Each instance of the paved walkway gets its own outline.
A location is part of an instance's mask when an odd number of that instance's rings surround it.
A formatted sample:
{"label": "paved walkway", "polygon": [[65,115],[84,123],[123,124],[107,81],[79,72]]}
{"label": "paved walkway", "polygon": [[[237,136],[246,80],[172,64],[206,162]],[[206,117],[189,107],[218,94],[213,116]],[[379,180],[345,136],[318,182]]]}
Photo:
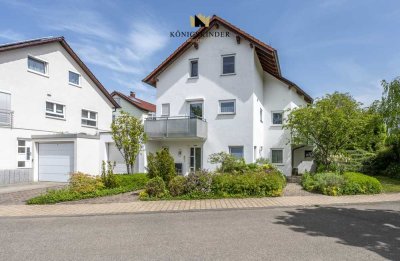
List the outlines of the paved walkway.
{"label": "paved walkway", "polygon": [[294,196],[270,198],[223,199],[184,201],[186,200],[168,201],[143,201],[124,203],[94,204],[58,205],[10,205],[0,206],[0,217],[48,216],[65,216],[92,215],[128,213],[171,212],[208,210],[225,209],[250,209],[274,207],[290,207],[299,206],[304,207],[318,205],[354,204],[363,203],[388,202],[400,201],[400,193],[394,193],[393,194],[365,195],[333,197],[325,196]]}
{"label": "paved walkway", "polygon": [[34,183],[20,184],[16,184],[4,186],[0,186],[0,205],[8,205],[25,204],[25,201],[31,198],[39,195],[46,192],[49,189],[56,189],[64,187],[68,183],[44,182],[36,182]]}

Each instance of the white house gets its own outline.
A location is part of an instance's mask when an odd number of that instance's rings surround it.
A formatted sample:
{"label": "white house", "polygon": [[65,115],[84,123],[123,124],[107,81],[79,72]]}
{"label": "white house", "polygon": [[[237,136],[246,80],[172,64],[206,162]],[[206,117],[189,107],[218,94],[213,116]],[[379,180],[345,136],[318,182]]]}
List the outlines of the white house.
{"label": "white house", "polygon": [[197,169],[212,169],[216,167],[208,162],[209,155],[216,152],[224,151],[245,159],[246,162],[255,162],[258,157],[268,158],[288,176],[297,171],[302,172],[311,167],[310,148],[304,147],[293,147],[290,143],[290,133],[282,128],[286,110],[312,103],[312,98],[297,85],[283,77],[280,69],[277,51],[269,46],[217,16],[213,16],[208,27],[202,27],[143,80],[157,89],[156,110],[156,118],[145,119],[145,128],[150,140],[146,146],[148,153],[167,147],[175,160],[178,171],[184,174]]}
{"label": "white house", "polygon": [[[143,121],[149,116],[153,116],[156,111],[156,106],[153,104],[138,98],[136,96],[134,92],[130,92],[129,96],[117,91],[113,91],[111,95],[115,101],[119,104],[120,108],[116,110],[113,114],[114,118],[119,116],[120,111],[124,111],[137,118]],[[125,162],[121,154],[117,148],[114,144],[112,140],[111,135],[103,135],[102,139],[107,140],[108,145],[107,148],[108,154],[107,156],[109,161],[112,161],[116,163],[116,165],[114,169],[114,173],[127,173]],[[145,169],[146,155],[145,151],[141,151],[137,156],[135,165],[133,171],[136,173],[140,172],[142,173],[146,171]]]}
{"label": "white house", "polygon": [[114,109],[120,107],[103,86],[62,37],[32,40],[0,46],[0,184],[4,184],[31,181],[67,181],[70,173],[76,171],[80,171],[96,175],[100,173],[101,161],[107,158],[106,144],[100,140],[100,133],[110,131],[110,126]]}

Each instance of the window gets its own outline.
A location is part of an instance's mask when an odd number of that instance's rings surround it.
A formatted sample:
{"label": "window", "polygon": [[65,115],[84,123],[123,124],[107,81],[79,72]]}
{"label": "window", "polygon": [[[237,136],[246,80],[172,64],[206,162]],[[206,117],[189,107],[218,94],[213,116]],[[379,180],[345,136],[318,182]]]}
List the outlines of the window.
{"label": "window", "polygon": [[198,77],[198,60],[190,60],[190,77],[194,78],[197,77]]}
{"label": "window", "polygon": [[283,112],[281,111],[279,112],[272,112],[272,124],[275,125],[282,125],[283,121]]}
{"label": "window", "polygon": [[239,159],[244,157],[244,150],[243,146],[230,146],[229,149],[229,153],[233,156],[237,158],[239,158]]}
{"label": "window", "polygon": [[11,126],[12,113],[11,110],[11,95],[10,93],[0,92],[0,125],[3,126]]}
{"label": "window", "polygon": [[69,83],[74,85],[78,85],[79,87],[80,83],[80,74],[70,71],[69,72]]}
{"label": "window", "polygon": [[65,106],[60,104],[50,102],[46,102],[46,116],[51,117],[53,117],[63,119],[65,118],[65,109],[64,111]]}
{"label": "window", "polygon": [[235,72],[235,56],[233,55],[225,55],[227,56],[222,56],[223,62],[223,71],[222,73],[223,75],[228,74],[234,74]]}
{"label": "window", "polygon": [[82,117],[81,122],[82,126],[95,127],[97,126],[97,112],[95,112],[87,110],[82,110]]}
{"label": "window", "polygon": [[47,74],[47,63],[38,59],[32,57],[28,57],[28,70],[34,71],[39,73],[42,74]]}
{"label": "window", "polygon": [[282,164],[283,162],[283,149],[272,149],[271,152],[271,162],[277,164]]}
{"label": "window", "polygon": [[235,114],[236,112],[236,101],[234,100],[222,100],[220,101],[219,102],[219,114]]}
{"label": "window", "polygon": [[201,102],[193,102],[189,104],[189,110],[190,118],[203,118],[203,103]]}
{"label": "window", "polygon": [[305,152],[304,157],[307,158],[313,157],[313,151],[311,150],[305,150]]}
{"label": "window", "polygon": [[263,111],[261,107],[260,110],[260,122],[263,123]]}
{"label": "window", "polygon": [[166,117],[170,116],[170,104],[168,103],[164,104],[162,104],[162,110],[161,114],[162,116],[166,116]]}

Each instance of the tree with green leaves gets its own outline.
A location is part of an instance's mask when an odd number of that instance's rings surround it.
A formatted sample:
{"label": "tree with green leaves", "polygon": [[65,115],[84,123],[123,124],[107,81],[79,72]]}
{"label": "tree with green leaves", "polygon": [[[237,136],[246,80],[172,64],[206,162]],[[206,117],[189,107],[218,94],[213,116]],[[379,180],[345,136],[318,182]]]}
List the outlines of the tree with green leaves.
{"label": "tree with green leaves", "polygon": [[358,148],[361,144],[366,142],[364,138],[366,134],[373,131],[368,127],[373,117],[369,115],[361,108],[361,104],[354,99],[347,93],[342,93],[336,92],[318,99],[312,104],[294,109],[289,112],[284,128],[291,130],[291,142],[295,145],[314,145],[314,155],[317,163],[322,164],[326,169],[330,169],[335,157],[345,154],[348,149]]}
{"label": "tree with green leaves", "polygon": [[175,177],[176,175],[174,159],[170,154],[168,150],[168,149],[163,148],[155,153],[156,154],[150,153],[148,154],[147,159],[147,169],[149,178],[161,177],[165,182],[167,184],[169,184],[169,181]]}
{"label": "tree with green leaves", "polygon": [[147,141],[147,136],[144,131],[144,127],[140,119],[130,115],[128,113],[121,111],[119,116],[113,121],[111,126],[112,136],[116,146],[123,157],[124,158],[128,174],[132,174],[136,158],[142,147]]}
{"label": "tree with green leaves", "polygon": [[382,81],[383,93],[381,103],[381,110],[384,121],[387,127],[388,133],[387,143],[393,150],[395,154],[398,161],[400,161],[400,76],[390,82]]}

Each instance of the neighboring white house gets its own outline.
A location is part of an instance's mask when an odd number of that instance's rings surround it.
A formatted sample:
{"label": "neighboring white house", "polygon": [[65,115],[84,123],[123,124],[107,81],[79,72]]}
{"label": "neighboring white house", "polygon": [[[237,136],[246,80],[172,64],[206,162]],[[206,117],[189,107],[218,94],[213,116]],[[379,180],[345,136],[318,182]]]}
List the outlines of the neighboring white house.
{"label": "neighboring white house", "polygon": [[[111,95],[115,101],[119,104],[120,108],[116,110],[113,114],[113,118],[118,117],[121,111],[126,112],[135,117],[144,121],[148,116],[152,117],[155,113],[156,107],[154,104],[147,102],[141,99],[137,98],[134,92],[130,92],[129,96],[117,91],[113,91]],[[127,173],[125,162],[121,154],[113,142],[111,136],[104,135],[104,139],[108,138],[108,143],[107,147],[108,155],[108,160],[113,161],[117,164],[114,169],[114,173]],[[140,172],[145,172],[146,155],[145,151],[141,151],[137,156],[135,165],[133,170],[135,173]]]}
{"label": "neighboring white house", "polygon": [[100,132],[109,132],[114,108],[120,107],[107,91],[65,41],[63,37],[32,40],[0,46],[0,184],[4,184],[31,181],[67,181],[71,172],[80,171],[95,175],[100,174],[101,161],[107,158],[106,144],[100,140]]}
{"label": "neighboring white house", "polygon": [[160,65],[142,81],[157,88],[156,117],[145,119],[145,129],[150,139],[146,146],[147,153],[167,147],[174,158],[178,171],[184,174],[197,169],[215,169],[216,166],[209,163],[208,158],[210,154],[222,151],[244,158],[246,162],[253,162],[260,157],[268,158],[288,176],[298,169],[300,173],[312,166],[311,149],[303,146],[295,148],[289,143],[290,133],[282,128],[286,111],[312,102],[312,98],[295,84],[282,76],[276,50],[258,40],[217,16],[212,16],[209,27],[200,28],[195,35],[186,41]]}

